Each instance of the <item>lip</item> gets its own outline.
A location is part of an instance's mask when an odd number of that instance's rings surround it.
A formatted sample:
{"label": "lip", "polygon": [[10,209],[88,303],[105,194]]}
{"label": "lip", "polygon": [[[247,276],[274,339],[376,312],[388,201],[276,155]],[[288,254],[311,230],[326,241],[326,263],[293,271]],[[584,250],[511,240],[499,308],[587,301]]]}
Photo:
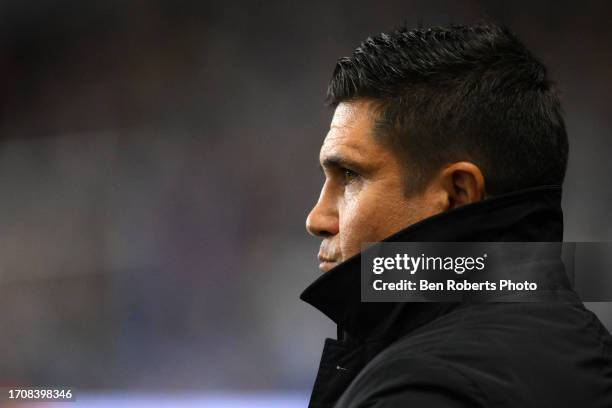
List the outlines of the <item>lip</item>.
{"label": "lip", "polygon": [[319,268],[322,272],[326,272],[331,269],[337,264],[336,260],[319,255],[318,257],[319,263]]}
{"label": "lip", "polygon": [[337,263],[337,262],[328,261],[324,261],[319,263],[319,270],[322,272],[326,272],[333,268]]}

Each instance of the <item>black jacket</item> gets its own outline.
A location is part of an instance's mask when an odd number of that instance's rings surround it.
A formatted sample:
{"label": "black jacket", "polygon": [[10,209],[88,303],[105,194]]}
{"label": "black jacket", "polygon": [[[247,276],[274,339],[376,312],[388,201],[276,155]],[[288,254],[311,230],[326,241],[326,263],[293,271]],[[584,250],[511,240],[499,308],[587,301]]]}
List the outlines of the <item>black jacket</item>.
{"label": "black jacket", "polygon": [[[301,298],[331,318],[338,326],[338,340],[326,339],[322,356],[309,407],[428,408],[449,407],[531,407],[612,408],[612,337],[595,315],[586,309],[571,288],[563,270],[537,278],[553,280],[557,301],[536,302],[446,303],[361,303],[360,298],[360,255],[356,255],[321,276],[302,293]],[[401,231],[384,241],[461,242],[563,241],[563,217],[560,205],[561,191],[559,187],[541,187],[508,194],[462,207],[428,218]]]}

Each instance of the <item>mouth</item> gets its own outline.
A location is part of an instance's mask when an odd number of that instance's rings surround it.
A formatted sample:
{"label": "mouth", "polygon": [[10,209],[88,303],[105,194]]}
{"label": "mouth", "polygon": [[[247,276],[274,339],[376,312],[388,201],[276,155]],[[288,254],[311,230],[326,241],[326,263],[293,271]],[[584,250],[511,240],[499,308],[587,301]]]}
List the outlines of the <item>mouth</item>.
{"label": "mouth", "polygon": [[338,261],[333,259],[329,258],[320,255],[318,256],[319,264],[319,268],[321,272],[326,272],[328,271],[338,264]]}

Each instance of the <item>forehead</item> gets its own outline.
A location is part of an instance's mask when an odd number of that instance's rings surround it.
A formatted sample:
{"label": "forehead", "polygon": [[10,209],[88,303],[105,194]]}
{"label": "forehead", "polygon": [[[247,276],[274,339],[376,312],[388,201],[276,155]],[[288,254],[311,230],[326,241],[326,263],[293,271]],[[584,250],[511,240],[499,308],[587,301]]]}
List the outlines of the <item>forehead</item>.
{"label": "forehead", "polygon": [[335,111],[330,125],[330,129],[326,136],[322,146],[320,155],[321,161],[327,156],[339,154],[346,155],[353,155],[365,158],[372,158],[376,156],[376,151],[380,150],[381,148],[374,138],[373,133],[374,115],[371,110],[369,102],[365,101],[340,102]]}

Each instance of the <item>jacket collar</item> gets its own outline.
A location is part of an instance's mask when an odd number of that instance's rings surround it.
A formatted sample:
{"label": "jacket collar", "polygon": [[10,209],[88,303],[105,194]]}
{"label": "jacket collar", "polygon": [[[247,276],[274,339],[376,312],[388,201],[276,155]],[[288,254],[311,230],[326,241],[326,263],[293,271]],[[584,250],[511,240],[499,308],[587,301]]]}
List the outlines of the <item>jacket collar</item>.
{"label": "jacket collar", "polygon": [[[561,242],[563,235],[563,216],[561,208],[561,186],[542,186],[509,193],[464,206],[427,218],[404,229],[387,238],[381,242]],[[446,313],[457,306],[453,303],[361,303],[360,280],[361,254],[357,254],[324,274],[304,290],[300,298],[325,314],[337,324],[340,332],[345,331],[349,338],[360,341],[382,341],[410,331]]]}

